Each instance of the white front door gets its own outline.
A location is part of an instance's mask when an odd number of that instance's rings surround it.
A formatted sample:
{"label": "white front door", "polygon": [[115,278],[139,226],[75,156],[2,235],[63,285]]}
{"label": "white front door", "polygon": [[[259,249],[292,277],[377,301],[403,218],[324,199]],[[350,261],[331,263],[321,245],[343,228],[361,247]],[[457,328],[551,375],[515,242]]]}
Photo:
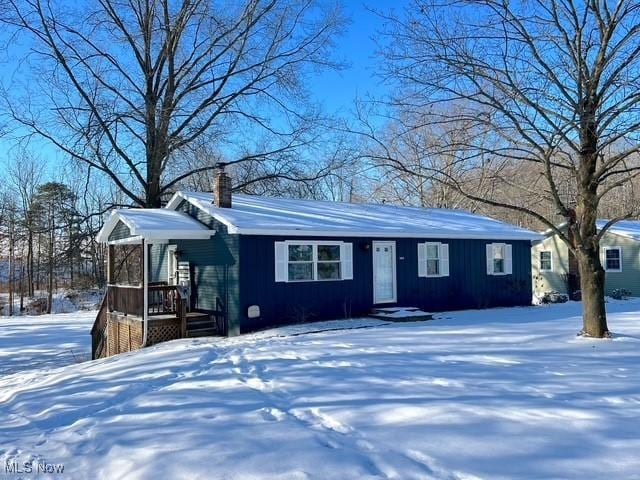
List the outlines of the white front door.
{"label": "white front door", "polygon": [[374,304],[397,302],[396,293],[396,267],[395,242],[391,241],[374,241],[372,245],[373,253],[373,276]]}

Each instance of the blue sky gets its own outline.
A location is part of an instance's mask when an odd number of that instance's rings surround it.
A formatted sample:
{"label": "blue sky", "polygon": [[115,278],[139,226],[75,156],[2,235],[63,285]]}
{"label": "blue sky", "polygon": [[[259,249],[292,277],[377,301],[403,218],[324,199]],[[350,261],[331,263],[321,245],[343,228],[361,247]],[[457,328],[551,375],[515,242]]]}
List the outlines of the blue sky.
{"label": "blue sky", "polygon": [[376,45],[374,38],[381,25],[380,18],[367,9],[367,5],[380,9],[399,8],[405,1],[382,0],[374,1],[345,0],[345,13],[350,18],[351,22],[344,36],[338,40],[336,53],[340,58],[344,58],[348,67],[341,71],[325,73],[313,79],[313,90],[318,98],[330,112],[341,112],[351,109],[353,101],[356,96],[363,96],[369,93],[376,95],[384,94],[384,86],[380,84],[380,79],[375,76],[377,61],[375,57]]}
{"label": "blue sky", "polygon": [[[408,0],[343,0],[345,14],[351,20],[344,35],[337,40],[336,57],[346,63],[346,69],[334,72],[325,72],[309,78],[309,89],[317,101],[322,104],[327,112],[347,115],[352,108],[355,97],[370,94],[378,96],[384,94],[384,87],[375,75],[377,60],[375,56],[376,44],[373,38],[381,26],[381,20],[367,9],[367,5],[384,11],[390,8],[401,8]],[[54,149],[36,140],[32,145],[42,159],[46,161],[51,173],[58,171],[59,164],[57,158],[61,156]],[[5,162],[12,154],[13,140],[0,138],[0,179],[5,173]]]}

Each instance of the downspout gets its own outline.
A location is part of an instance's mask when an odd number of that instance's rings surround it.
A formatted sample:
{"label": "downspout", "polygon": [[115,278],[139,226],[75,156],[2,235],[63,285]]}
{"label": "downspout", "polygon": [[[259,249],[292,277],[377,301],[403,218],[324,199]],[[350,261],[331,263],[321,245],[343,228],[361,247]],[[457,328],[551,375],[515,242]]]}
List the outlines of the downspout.
{"label": "downspout", "polygon": [[143,259],[143,335],[141,348],[147,346],[148,332],[148,248],[146,243],[144,239],[142,239]]}

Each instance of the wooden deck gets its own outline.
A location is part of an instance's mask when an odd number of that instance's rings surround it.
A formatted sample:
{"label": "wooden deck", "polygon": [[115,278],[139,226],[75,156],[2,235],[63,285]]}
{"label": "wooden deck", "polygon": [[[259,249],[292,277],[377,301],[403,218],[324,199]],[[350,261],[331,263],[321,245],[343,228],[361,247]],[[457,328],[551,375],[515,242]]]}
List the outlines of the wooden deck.
{"label": "wooden deck", "polygon": [[[147,314],[148,322],[147,343],[154,344],[168,339],[205,336],[224,334],[224,311],[208,312],[189,311],[188,300],[184,291],[178,285],[154,284],[149,286],[147,298]],[[92,358],[99,358],[106,355],[109,322],[127,323],[129,335],[133,324],[135,332],[142,331],[144,304],[144,292],[143,287],[114,285],[109,285],[91,331],[92,339]],[[136,334],[136,338],[140,337],[140,348],[142,341],[142,333]]]}

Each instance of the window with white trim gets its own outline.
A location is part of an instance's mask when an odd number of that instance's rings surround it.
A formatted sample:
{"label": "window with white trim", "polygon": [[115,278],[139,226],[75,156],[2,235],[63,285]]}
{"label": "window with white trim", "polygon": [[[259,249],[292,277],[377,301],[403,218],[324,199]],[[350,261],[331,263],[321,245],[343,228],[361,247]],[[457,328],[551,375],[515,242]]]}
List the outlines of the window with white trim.
{"label": "window with white trim", "polygon": [[288,281],[307,281],[314,280],[314,260],[313,245],[303,244],[297,245],[288,245],[287,253],[288,257],[287,269]]}
{"label": "window with white trim", "polygon": [[487,274],[490,275],[507,275],[512,274],[512,245],[503,243],[492,243],[486,245],[486,252]]}
{"label": "window with white trim", "polygon": [[427,276],[438,276],[440,273],[440,258],[438,245],[431,244],[427,244],[426,247]]}
{"label": "window with white trim", "polygon": [[286,241],[282,242],[275,242],[275,272],[276,282],[295,282],[316,281],[347,280],[353,278],[352,252],[352,244],[343,242],[308,241]]}
{"label": "window with white trim", "polygon": [[552,255],[552,251],[539,251],[539,271],[544,272],[549,272],[553,271]]}
{"label": "window with white trim", "polygon": [[317,264],[316,268],[318,280],[341,280],[341,272],[340,245],[316,245],[317,253]]}
{"label": "window with white trim", "polygon": [[418,243],[418,277],[442,277],[449,276],[449,245],[437,242],[427,242],[423,243]]}
{"label": "window with white trim", "polygon": [[621,247],[603,247],[603,266],[606,272],[622,272],[622,251]]}

